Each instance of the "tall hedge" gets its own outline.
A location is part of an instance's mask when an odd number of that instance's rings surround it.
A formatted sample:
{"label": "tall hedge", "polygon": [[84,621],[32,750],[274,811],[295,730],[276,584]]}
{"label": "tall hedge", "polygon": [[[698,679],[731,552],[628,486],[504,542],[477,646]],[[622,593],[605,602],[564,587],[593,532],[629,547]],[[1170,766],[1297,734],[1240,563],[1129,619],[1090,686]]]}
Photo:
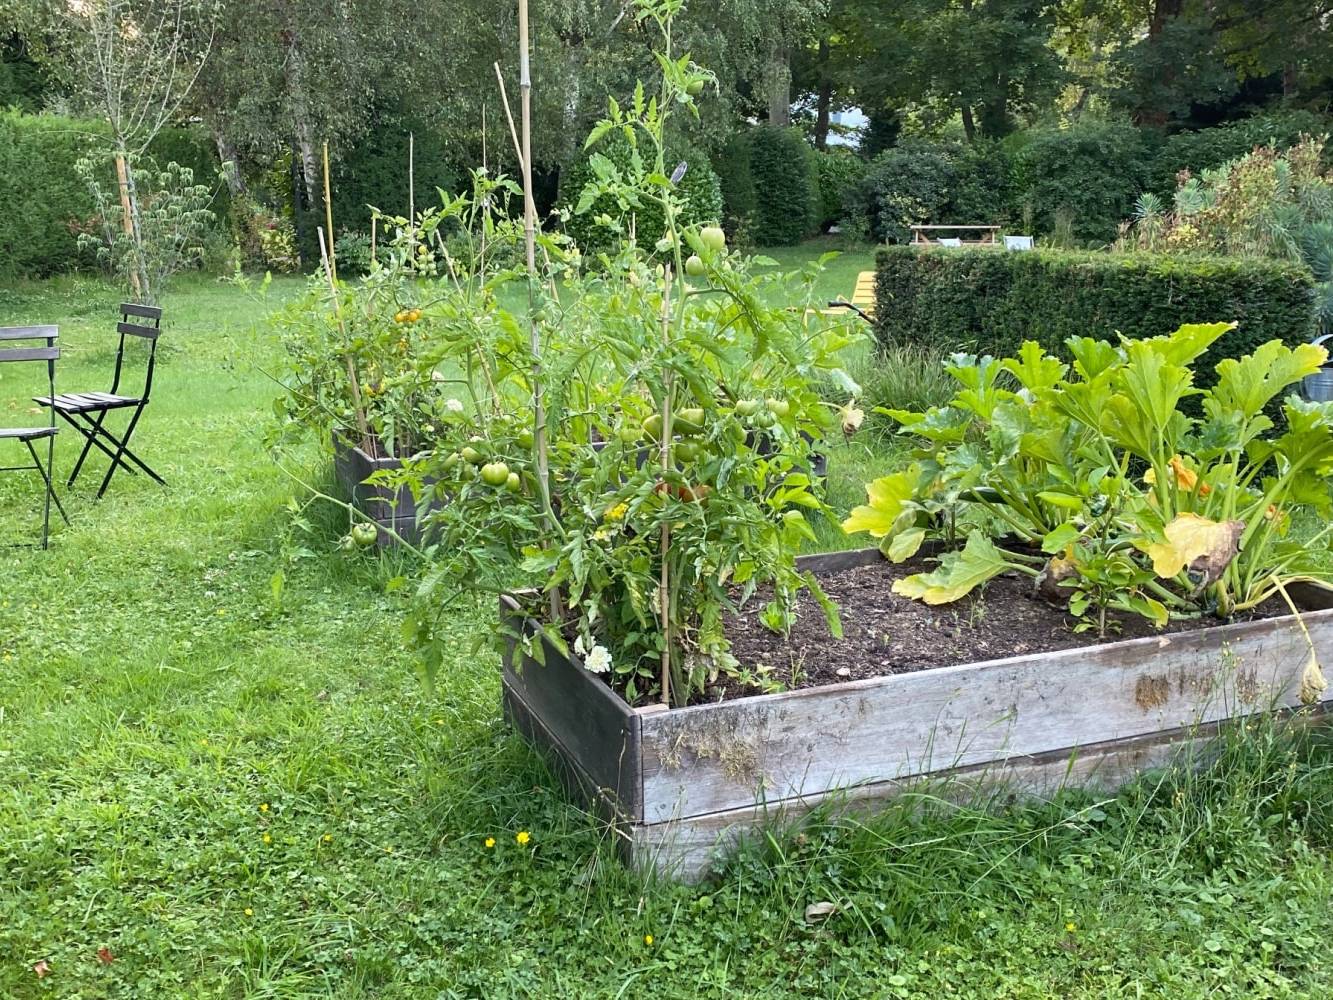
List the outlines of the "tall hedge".
{"label": "tall hedge", "polygon": [[[104,124],[55,116],[1,112],[0,117],[0,263],[0,274],[43,277],[70,271],[90,263],[78,250],[77,235],[96,226],[92,196],[73,168],[79,158],[96,148],[98,137],[107,134]],[[170,129],[163,132],[149,152],[162,163],[174,160],[193,169],[197,183],[213,183],[217,173],[217,158],[205,136],[193,129]],[[213,208],[220,216],[226,212],[225,185],[218,185],[221,194]],[[106,184],[114,185],[114,176],[108,161]]]}
{"label": "tall hedge", "polygon": [[753,243],[759,246],[794,245],[818,229],[821,207],[818,167],[812,148],[797,129],[762,126],[753,130],[749,139],[749,173],[753,183],[755,206],[749,234]]}
{"label": "tall hedge", "polygon": [[369,233],[371,204],[389,214],[407,216],[410,202],[408,187],[409,136],[413,137],[412,150],[415,205],[418,211],[439,205],[438,188],[453,193],[466,178],[454,163],[447,146],[438,131],[418,122],[385,119],[381,121],[350,149],[344,152],[332,172],[331,181],[334,221],[337,229]]}
{"label": "tall hedge", "polygon": [[1299,266],[1268,260],[1040,250],[1029,252],[975,249],[918,251],[908,247],[889,247],[877,254],[877,333],[881,343],[914,342],[984,354],[1012,355],[1024,340],[1036,340],[1053,353],[1062,353],[1066,337],[1089,335],[1113,339],[1117,331],[1132,337],[1162,335],[1188,322],[1238,321],[1238,329],[1217,341],[1198,369],[1209,374],[1221,358],[1239,356],[1274,338],[1295,345],[1314,336],[1313,285],[1309,272]]}

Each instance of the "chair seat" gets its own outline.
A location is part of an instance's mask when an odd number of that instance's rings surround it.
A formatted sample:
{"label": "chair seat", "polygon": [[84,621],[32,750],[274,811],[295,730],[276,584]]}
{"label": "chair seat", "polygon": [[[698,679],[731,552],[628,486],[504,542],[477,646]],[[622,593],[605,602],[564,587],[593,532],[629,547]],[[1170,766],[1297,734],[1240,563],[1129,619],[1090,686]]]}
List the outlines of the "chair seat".
{"label": "chair seat", "polygon": [[53,436],[57,433],[57,428],[49,426],[39,427],[11,428],[0,428],[0,439],[33,440]]}
{"label": "chair seat", "polygon": [[106,410],[137,405],[141,401],[139,397],[130,397],[101,392],[89,392],[85,393],[66,393],[57,395],[52,402],[51,397],[33,397],[34,401],[44,406],[54,406],[58,411],[69,413],[77,413]]}

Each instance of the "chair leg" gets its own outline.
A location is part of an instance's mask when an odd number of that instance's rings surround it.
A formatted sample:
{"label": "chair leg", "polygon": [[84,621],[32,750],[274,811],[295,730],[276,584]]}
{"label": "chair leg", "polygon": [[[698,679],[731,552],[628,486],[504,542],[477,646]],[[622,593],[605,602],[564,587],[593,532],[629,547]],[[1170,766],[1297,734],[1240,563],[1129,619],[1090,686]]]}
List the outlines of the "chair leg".
{"label": "chair leg", "polygon": [[[116,453],[101,441],[102,436],[114,443],[118,443],[116,438],[102,426],[100,417],[107,411],[102,411],[97,422],[81,413],[85,423],[77,422],[72,415],[62,412],[61,416],[86,439],[85,450],[93,445],[115,463]],[[137,475],[137,471],[121,460],[120,466],[132,475]],[[144,464],[127,450],[126,456],[141,466]],[[77,467],[75,473],[70,479],[71,486],[78,472]]]}
{"label": "chair leg", "polygon": [[74,466],[67,483],[67,488],[72,488],[79,474],[89,452],[95,441],[95,435],[101,428],[102,421],[107,411],[103,410],[99,414],[96,422],[89,421],[94,428],[93,434],[87,433],[71,416],[61,411],[61,415],[85,437],[85,444]]}
{"label": "chair leg", "polygon": [[118,465],[124,466],[123,457],[127,455],[137,464],[152,478],[162,486],[166,486],[165,481],[136,457],[128,449],[128,444],[144,407],[143,402],[136,408],[126,429],[118,442],[118,447],[97,494],[98,500],[102,497],[108,487]]}
{"label": "chair leg", "polygon": [[33,467],[42,477],[45,489],[43,523],[42,548],[48,549],[50,516],[51,508],[53,502],[67,526],[70,521],[55,491],[52,479],[54,450],[54,435],[48,438],[48,451],[47,462],[44,467],[30,440],[24,440],[33,461]]}

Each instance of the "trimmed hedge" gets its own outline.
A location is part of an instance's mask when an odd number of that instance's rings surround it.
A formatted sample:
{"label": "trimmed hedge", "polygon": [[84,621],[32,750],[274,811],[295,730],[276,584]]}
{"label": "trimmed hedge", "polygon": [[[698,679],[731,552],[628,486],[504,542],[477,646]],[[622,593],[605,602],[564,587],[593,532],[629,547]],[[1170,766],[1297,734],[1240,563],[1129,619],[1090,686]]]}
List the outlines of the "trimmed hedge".
{"label": "trimmed hedge", "polygon": [[813,149],[798,129],[756,125],[729,141],[717,164],[728,227],[736,239],[761,247],[791,247],[820,229],[823,208],[818,161]]}
{"label": "trimmed hedge", "polygon": [[[95,136],[107,134],[103,123],[45,115],[30,116],[12,112],[0,112],[0,213],[0,273],[41,278],[91,265],[77,246],[78,233],[95,227],[93,198],[73,167],[78,159],[92,150]],[[192,129],[167,129],[159,137],[149,152],[162,163],[174,160],[194,170],[196,183],[213,184],[217,170],[217,157],[205,135]],[[220,197],[211,208],[222,219],[227,211],[226,186],[219,183]],[[115,184],[108,164],[107,184]]]}
{"label": "trimmed hedge", "polygon": [[1210,375],[1220,359],[1245,355],[1262,343],[1276,338],[1292,345],[1310,340],[1315,334],[1312,279],[1307,269],[1291,264],[1269,260],[1040,250],[1029,252],[975,249],[918,251],[909,247],[889,247],[877,254],[877,334],[881,344],[911,342],[998,356],[1012,356],[1024,340],[1036,340],[1052,353],[1063,355],[1067,337],[1089,335],[1112,339],[1116,331],[1132,337],[1163,335],[1188,322],[1238,321],[1238,329],[1220,339],[1202,360],[1198,370]]}
{"label": "trimmed hedge", "polygon": [[409,133],[416,134],[413,144],[415,204],[418,211],[439,206],[438,188],[450,193],[458,190],[467,177],[453,162],[447,145],[437,130],[417,122],[388,119],[380,121],[352,148],[342,155],[332,171],[331,183],[334,219],[337,229],[369,234],[372,205],[391,215],[407,216],[410,202],[408,187]]}

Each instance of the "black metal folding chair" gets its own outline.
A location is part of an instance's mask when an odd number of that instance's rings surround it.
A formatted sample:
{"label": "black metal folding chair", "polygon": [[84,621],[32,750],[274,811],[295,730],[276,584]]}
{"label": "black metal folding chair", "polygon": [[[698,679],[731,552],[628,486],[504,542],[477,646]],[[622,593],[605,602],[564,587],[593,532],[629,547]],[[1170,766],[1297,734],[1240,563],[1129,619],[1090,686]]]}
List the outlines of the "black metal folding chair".
{"label": "black metal folding chair", "polygon": [[[120,307],[121,319],[117,326],[119,342],[110,392],[71,393],[33,398],[37,402],[54,410],[85,438],[85,443],[66,485],[73,486],[91,449],[95,446],[112,460],[97,493],[100,500],[118,467],[134,475],[136,471],[126,460],[164,487],[165,481],[129,449],[129,443],[142,413],[149,401],[154,372],[156,344],[160,331],[161,308],[123,302]],[[119,394],[127,335],[149,340],[149,350],[143,391],[138,397]],[[103,423],[112,410],[134,408],[124,433],[118,437]],[[131,322],[131,317],[147,321],[142,323]]]}
{"label": "black metal folding chair", "polygon": [[[55,438],[57,433],[53,411],[48,424],[41,426],[12,428],[0,427],[0,440],[17,440],[25,445],[32,461],[31,465],[0,467],[0,472],[26,472],[37,471],[43,479],[45,491],[41,548],[47,548],[49,540],[50,510],[53,501],[67,524],[68,518],[54,490],[52,476]],[[57,326],[0,327],[0,363],[43,361],[47,363],[49,392],[55,396],[55,362],[61,352],[57,344],[58,330]],[[33,442],[43,439],[47,440],[47,455],[44,467]]]}

